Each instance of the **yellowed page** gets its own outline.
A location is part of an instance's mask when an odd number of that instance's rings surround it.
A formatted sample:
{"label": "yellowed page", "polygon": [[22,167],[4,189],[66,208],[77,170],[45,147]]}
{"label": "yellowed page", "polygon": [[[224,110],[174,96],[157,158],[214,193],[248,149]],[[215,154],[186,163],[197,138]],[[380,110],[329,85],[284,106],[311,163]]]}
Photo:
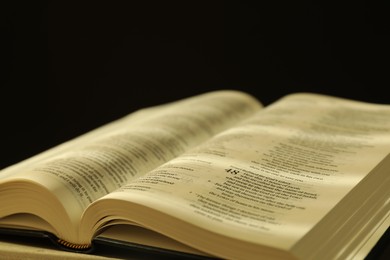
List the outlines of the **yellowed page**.
{"label": "yellowed page", "polygon": [[[56,198],[61,202],[72,224],[67,223],[65,216],[59,220],[64,222],[67,232],[76,233],[78,221],[83,211],[90,203],[116,189],[142,174],[162,164],[204,141],[221,131],[248,117],[260,109],[260,103],[250,96],[241,92],[231,91],[218,91],[175,102],[161,107],[150,112],[143,112],[144,118],[141,114],[120,121],[84,137],[39,156],[3,171],[0,176],[4,176],[1,181],[0,188],[0,198],[10,194],[7,188],[10,182],[20,185],[25,185],[19,181],[27,180],[27,183],[36,183],[51,191]],[[22,204],[20,208],[10,207],[0,211],[0,217],[26,210],[28,206]],[[75,237],[60,232],[59,235],[62,239],[76,241]],[[51,224],[58,228],[59,223],[52,222],[57,220],[52,220]],[[62,213],[60,205],[57,211]],[[25,195],[19,200],[23,202]]]}
{"label": "yellowed page", "polygon": [[[312,94],[296,94],[287,97],[263,110],[240,126],[227,130],[205,143],[128,184],[105,198],[138,203],[148,206],[215,233],[251,243],[288,250],[301,238],[390,152],[390,106],[368,104]],[[221,241],[210,242],[195,236],[183,226],[173,229],[161,223],[139,217],[137,221],[152,228],[166,232],[170,236],[209,253],[215,253],[223,257],[231,257],[233,253],[241,254],[240,243],[215,250]],[[99,220],[103,214],[111,214],[110,208],[103,210],[103,205],[110,205],[102,200],[101,212],[95,216]],[[92,208],[90,218],[100,209],[98,201]],[[121,214],[132,215],[122,211]]]}

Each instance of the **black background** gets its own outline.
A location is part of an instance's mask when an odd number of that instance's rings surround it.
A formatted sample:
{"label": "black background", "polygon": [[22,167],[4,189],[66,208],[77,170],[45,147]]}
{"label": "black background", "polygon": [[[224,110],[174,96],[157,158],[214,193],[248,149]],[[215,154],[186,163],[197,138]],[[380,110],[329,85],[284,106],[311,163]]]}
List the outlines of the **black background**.
{"label": "black background", "polygon": [[1,125],[0,168],[12,164],[142,107],[160,104],[211,90],[232,88],[246,91],[256,96],[266,105],[291,92],[308,91],[379,103],[390,103],[390,99],[387,94],[389,85],[389,8],[383,4],[356,1],[350,4],[334,4],[318,1],[263,1],[272,3],[264,4],[260,1],[204,1],[76,1],[55,1],[49,2],[27,1],[2,1],[0,5],[1,46],[1,98],[0,107]]}

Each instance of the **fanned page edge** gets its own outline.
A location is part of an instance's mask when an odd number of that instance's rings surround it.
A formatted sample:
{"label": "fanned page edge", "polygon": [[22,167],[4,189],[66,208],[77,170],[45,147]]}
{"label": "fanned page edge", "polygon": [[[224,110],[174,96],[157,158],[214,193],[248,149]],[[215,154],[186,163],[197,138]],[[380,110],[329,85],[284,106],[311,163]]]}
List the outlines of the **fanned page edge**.
{"label": "fanned page edge", "polygon": [[365,242],[359,249],[354,256],[354,260],[360,260],[367,259],[365,260],[373,259],[371,260],[378,259],[378,256],[384,254],[384,252],[390,250],[390,213],[385,217],[383,221],[373,233]]}

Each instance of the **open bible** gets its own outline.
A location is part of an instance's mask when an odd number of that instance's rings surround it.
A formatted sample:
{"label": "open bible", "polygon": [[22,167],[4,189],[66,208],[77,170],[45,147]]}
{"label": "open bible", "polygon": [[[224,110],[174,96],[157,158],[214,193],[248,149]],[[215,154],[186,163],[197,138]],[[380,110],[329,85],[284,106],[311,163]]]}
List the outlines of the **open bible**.
{"label": "open bible", "polygon": [[187,257],[242,259],[257,259],[262,256],[267,259],[347,259],[360,254],[365,255],[389,226],[390,201],[390,105],[375,104],[310,93],[290,94],[265,107],[249,94],[233,90],[220,90],[138,111],[12,166],[0,170],[0,231],[25,233],[44,232],[65,249],[89,253],[101,243],[145,246],[166,253],[179,253]]}

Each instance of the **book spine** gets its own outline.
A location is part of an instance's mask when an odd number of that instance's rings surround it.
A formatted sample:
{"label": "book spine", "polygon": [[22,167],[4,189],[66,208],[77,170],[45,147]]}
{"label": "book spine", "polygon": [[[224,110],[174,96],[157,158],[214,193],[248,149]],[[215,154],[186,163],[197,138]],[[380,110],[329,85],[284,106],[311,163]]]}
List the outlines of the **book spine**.
{"label": "book spine", "polygon": [[90,244],[77,244],[71,243],[62,239],[58,238],[57,237],[56,243],[65,249],[71,251],[76,251],[81,252],[79,251],[86,252],[87,252],[91,250],[92,249],[92,245]]}

